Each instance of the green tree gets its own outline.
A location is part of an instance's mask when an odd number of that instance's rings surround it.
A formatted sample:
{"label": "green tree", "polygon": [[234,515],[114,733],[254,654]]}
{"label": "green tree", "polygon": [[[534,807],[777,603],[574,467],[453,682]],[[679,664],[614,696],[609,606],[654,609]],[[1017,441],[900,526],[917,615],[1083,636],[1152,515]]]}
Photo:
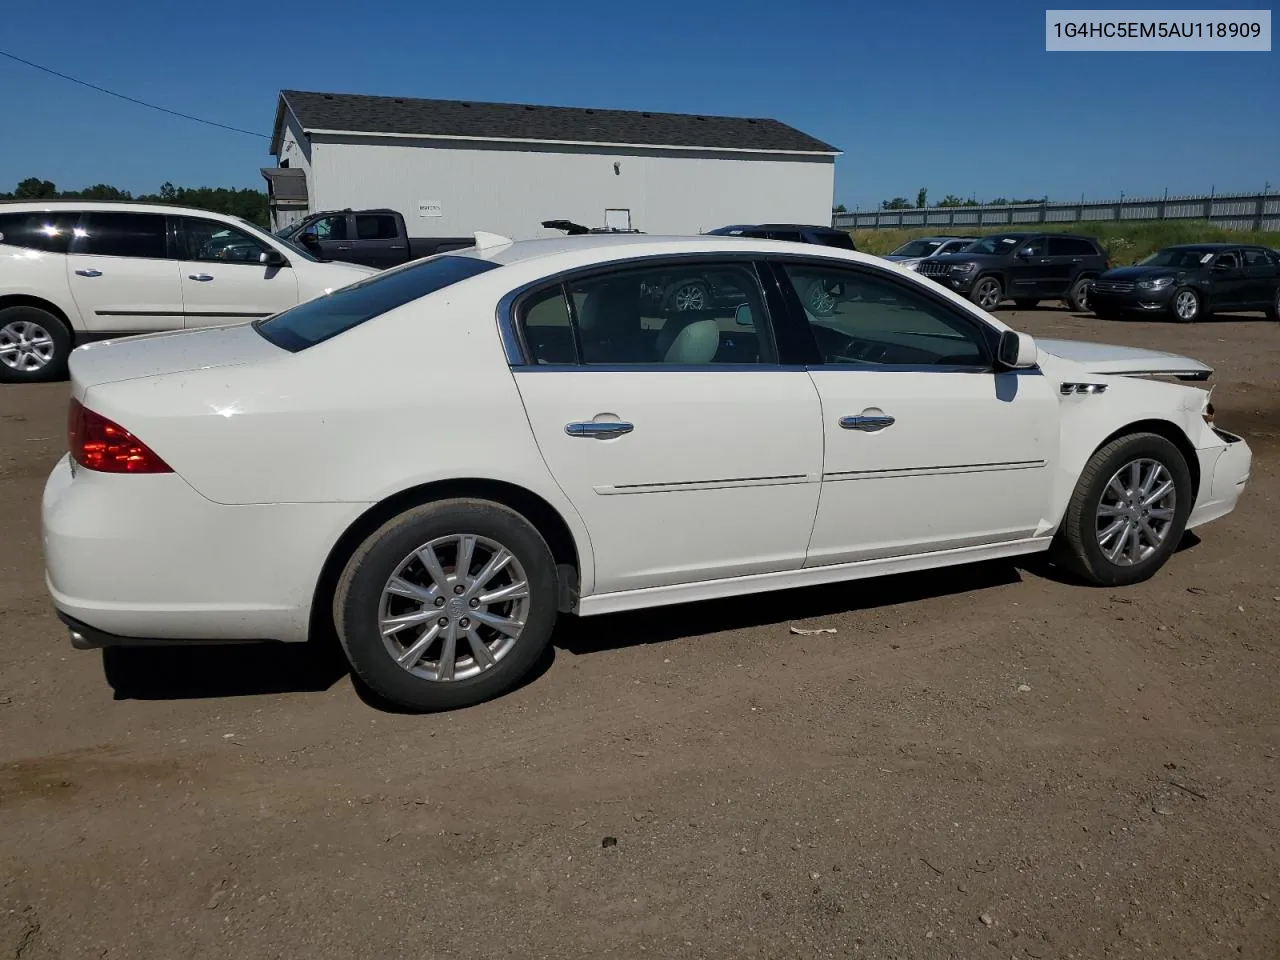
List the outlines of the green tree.
{"label": "green tree", "polygon": [[832,209],[833,214],[836,213],[846,213],[848,208],[842,203],[835,205]]}
{"label": "green tree", "polygon": [[32,177],[22,180],[17,186],[14,193],[14,199],[24,200],[56,199],[59,195],[57,188],[53,182]]}
{"label": "green tree", "polygon": [[910,209],[912,206],[909,200],[904,197],[896,197],[891,200],[882,201],[882,209],[889,210],[893,210]]}
{"label": "green tree", "polygon": [[947,194],[939,204],[939,207],[959,207],[965,205],[965,201],[956,195]]}
{"label": "green tree", "polygon": [[928,191],[926,187],[921,187],[918,191],[916,201],[916,208],[925,208],[927,205],[927,199]]}

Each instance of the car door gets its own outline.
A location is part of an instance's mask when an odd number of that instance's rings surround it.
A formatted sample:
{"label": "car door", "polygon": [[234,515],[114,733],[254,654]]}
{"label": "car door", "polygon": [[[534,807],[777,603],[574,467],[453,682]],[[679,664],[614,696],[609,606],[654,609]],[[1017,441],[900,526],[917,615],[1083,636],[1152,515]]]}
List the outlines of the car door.
{"label": "car door", "polygon": [[307,227],[304,232],[314,234],[316,241],[314,246],[308,246],[312,253],[321,259],[351,262],[352,249],[350,243],[354,233],[350,217],[343,212],[320,217]]}
{"label": "car door", "polygon": [[1248,306],[1248,291],[1249,283],[1242,266],[1241,251],[1237,249],[1229,249],[1218,253],[1209,265],[1209,308],[1216,310],[1242,309]]}
{"label": "car door", "polygon": [[166,217],[161,213],[94,210],[85,212],[75,228],[66,260],[70,290],[87,330],[97,333],[153,331],[182,328],[183,315],[179,265],[168,249]]}
{"label": "car door", "polygon": [[383,269],[408,261],[407,239],[402,235],[396,216],[388,213],[355,214],[355,239],[350,243],[351,255],[342,259]]}
{"label": "car door", "polygon": [[1045,291],[1050,287],[1047,278],[1049,271],[1049,261],[1046,239],[1042,237],[1032,237],[1019,240],[1006,268],[1006,273],[1009,279],[1009,287],[1004,296],[1014,299],[1036,299],[1046,296]]}
{"label": "car door", "polygon": [[1045,247],[1045,255],[1040,265],[1038,294],[1046,298],[1059,298],[1065,296],[1070,287],[1075,274],[1079,271],[1082,258],[1074,238],[1051,236],[1039,238],[1035,241]]}
{"label": "car door", "polygon": [[[823,443],[818,396],[803,367],[780,367],[756,270],[750,258],[649,258],[641,265],[617,265],[532,289],[512,308],[523,347],[513,374],[546,465],[588,526],[595,562],[594,595],[799,569],[803,563],[820,487]],[[736,287],[744,297],[736,309],[679,310],[663,300],[667,276],[699,274],[708,288]]]}
{"label": "car door", "polygon": [[269,248],[257,238],[223,221],[188,216],[174,217],[176,243],[182,263],[181,280],[185,326],[189,328],[247,322],[274,314],[295,305],[299,300],[297,276],[291,267],[265,264],[260,260]]}
{"label": "car door", "polygon": [[1260,309],[1268,307],[1275,303],[1277,287],[1280,283],[1275,259],[1265,248],[1246,248],[1242,249],[1243,268],[1247,285],[1245,292],[1246,305],[1252,309]]}
{"label": "car door", "polygon": [[[810,566],[886,558],[990,544],[1007,544],[1038,536],[1046,527],[1058,447],[1058,401],[1053,386],[1037,371],[996,371],[992,358],[999,334],[970,313],[915,283],[871,267],[779,258],[775,268],[792,314],[809,339],[809,370],[820,396],[825,447],[822,491],[806,562]],[[816,283],[826,287],[833,305],[818,315],[803,306],[802,294]]]}

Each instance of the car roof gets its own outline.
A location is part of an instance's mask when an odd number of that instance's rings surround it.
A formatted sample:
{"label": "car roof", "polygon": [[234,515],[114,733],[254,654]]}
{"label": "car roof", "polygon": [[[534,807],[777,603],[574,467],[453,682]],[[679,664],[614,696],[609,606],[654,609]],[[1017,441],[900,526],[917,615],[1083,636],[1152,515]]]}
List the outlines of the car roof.
{"label": "car roof", "polygon": [[827,225],[812,225],[788,223],[761,223],[759,224],[736,224],[718,228],[713,231],[708,231],[709,234],[723,235],[726,231],[745,230],[787,230],[808,231],[830,233],[839,233],[846,232]]}
{"label": "car roof", "polygon": [[796,254],[847,259],[883,266],[881,258],[841,248],[749,237],[704,234],[695,236],[672,236],[621,233],[617,234],[593,234],[504,242],[505,238],[485,236],[483,245],[450,251],[442,255],[474,257],[505,265],[571,254],[577,264],[605,263],[627,258],[685,254],[758,252],[764,255],[775,255],[789,246]]}
{"label": "car roof", "polygon": [[1171,245],[1161,249],[1213,249],[1217,250],[1251,246],[1262,246],[1258,244],[1240,243],[1218,242],[1205,242],[1203,243],[1184,243]]}
{"label": "car roof", "polygon": [[14,200],[0,201],[0,213],[56,211],[61,210],[155,213],[188,214],[194,216],[210,217],[239,222],[244,222],[239,216],[189,206],[159,202],[121,201],[58,200]]}

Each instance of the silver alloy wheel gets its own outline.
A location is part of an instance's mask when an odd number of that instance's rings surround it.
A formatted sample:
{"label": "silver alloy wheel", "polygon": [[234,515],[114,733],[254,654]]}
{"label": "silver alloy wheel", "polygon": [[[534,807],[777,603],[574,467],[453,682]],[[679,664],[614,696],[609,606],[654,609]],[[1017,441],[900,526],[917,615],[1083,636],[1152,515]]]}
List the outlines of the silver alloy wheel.
{"label": "silver alloy wheel", "polygon": [[387,651],[403,669],[416,676],[433,681],[465,680],[491,669],[513,649],[527,623],[530,601],[526,572],[512,553],[498,542],[473,534],[459,534],[438,538],[416,549],[402,560],[382,590],[378,625]]}
{"label": "silver alloy wheel", "polygon": [[1173,525],[1176,508],[1176,487],[1169,469],[1158,460],[1143,458],[1129,462],[1116,471],[1104,489],[1097,509],[1096,526],[1097,542],[1107,560],[1120,566],[1132,566],[1145,560],[1164,543]]}
{"label": "silver alloy wheel", "polygon": [[12,369],[22,372],[33,372],[41,369],[53,360],[55,349],[54,340],[49,331],[38,323],[25,320],[15,320],[0,328],[0,362]]}
{"label": "silver alloy wheel", "polygon": [[991,278],[985,278],[979,282],[976,292],[978,305],[985,310],[993,309],[999,304],[1001,291],[998,282]]}
{"label": "silver alloy wheel", "polygon": [[1081,285],[1077,299],[1080,305],[1081,310],[1087,310],[1089,306],[1089,297],[1092,287],[1092,283],[1086,282]]}
{"label": "silver alloy wheel", "polygon": [[814,281],[809,290],[809,306],[814,315],[827,315],[834,311],[836,303],[835,297],[828,292],[821,281]]}
{"label": "silver alloy wheel", "polygon": [[676,310],[681,311],[693,310],[700,311],[706,309],[707,294],[702,286],[689,282],[678,287],[673,297]]}
{"label": "silver alloy wheel", "polygon": [[1183,290],[1176,295],[1174,305],[1175,312],[1180,319],[1186,321],[1194,319],[1199,309],[1198,299],[1195,293],[1189,290]]}

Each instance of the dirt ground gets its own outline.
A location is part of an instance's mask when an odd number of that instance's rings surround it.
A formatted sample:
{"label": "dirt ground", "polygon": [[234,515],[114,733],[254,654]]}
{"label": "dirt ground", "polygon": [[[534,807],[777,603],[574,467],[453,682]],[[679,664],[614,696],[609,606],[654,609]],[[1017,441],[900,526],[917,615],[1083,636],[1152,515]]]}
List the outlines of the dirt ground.
{"label": "dirt ground", "polygon": [[[65,384],[0,389],[0,958],[438,958],[473,957],[1268,958],[1280,957],[1280,699],[1276,680],[1280,659],[1280,325],[1241,317],[1185,327],[1147,322],[1113,324],[1048,310],[1001,315],[1032,334],[1146,345],[1186,353],[1216,365],[1218,422],[1245,435],[1255,450],[1254,478],[1236,514],[1202,529],[1152,582],[1119,591],[1068,585],[1042,564],[996,564],[565,624],[538,679],[487,706],[428,717],[389,714],[363,700],[333,656],[309,648],[158,651],[114,665],[129,682],[114,693],[100,653],[72,651],[44,593],[37,510],[45,474],[64,448]],[[838,628],[837,635],[791,636],[790,625]]]}

